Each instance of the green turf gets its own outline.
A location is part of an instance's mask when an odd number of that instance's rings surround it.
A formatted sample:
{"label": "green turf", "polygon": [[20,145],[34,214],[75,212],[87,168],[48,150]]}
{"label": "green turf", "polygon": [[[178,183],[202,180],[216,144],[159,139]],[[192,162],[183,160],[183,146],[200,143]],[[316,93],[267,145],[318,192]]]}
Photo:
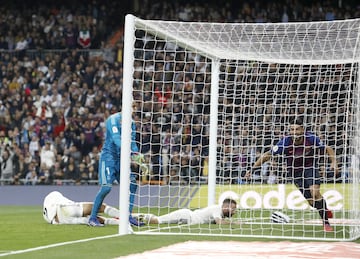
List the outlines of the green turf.
{"label": "green turf", "polygon": [[[0,255],[7,252],[20,250],[58,243],[90,238],[117,234],[118,230],[118,226],[108,226],[101,228],[93,228],[83,225],[51,225],[46,223],[42,218],[40,206],[0,206],[0,217],[1,221],[0,230]],[[111,258],[145,251],[180,242],[191,240],[237,240],[241,241],[258,240],[268,240],[270,239],[256,238],[222,237],[174,235],[126,235],[106,239],[89,241],[82,243],[78,243],[20,254],[7,256],[13,258]],[[295,226],[299,231],[303,231],[302,226]],[[220,231],[214,225],[213,231]],[[282,229],[274,230],[272,231],[282,231]],[[358,239],[357,243],[360,243]]]}

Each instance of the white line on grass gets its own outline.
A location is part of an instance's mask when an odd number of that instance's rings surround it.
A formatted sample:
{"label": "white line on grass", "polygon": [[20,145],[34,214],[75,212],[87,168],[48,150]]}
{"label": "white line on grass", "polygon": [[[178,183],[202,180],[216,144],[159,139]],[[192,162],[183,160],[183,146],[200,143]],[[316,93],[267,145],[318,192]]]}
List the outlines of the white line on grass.
{"label": "white line on grass", "polygon": [[115,234],[113,235],[103,236],[99,237],[84,239],[72,241],[65,242],[52,244],[49,245],[36,247],[23,250],[11,251],[6,253],[0,254],[0,257],[3,256],[18,254],[19,254],[36,251],[50,248],[62,246],[70,244],[80,243],[95,240],[97,240],[109,238],[120,236],[119,234]]}

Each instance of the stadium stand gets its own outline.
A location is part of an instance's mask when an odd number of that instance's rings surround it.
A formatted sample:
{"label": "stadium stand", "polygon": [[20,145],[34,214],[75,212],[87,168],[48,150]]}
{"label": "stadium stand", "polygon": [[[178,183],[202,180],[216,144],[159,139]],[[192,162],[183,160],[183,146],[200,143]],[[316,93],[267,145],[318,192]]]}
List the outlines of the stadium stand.
{"label": "stadium stand", "polygon": [[[118,1],[94,1],[63,1],[51,4],[44,1],[33,1],[26,3],[19,1],[6,2],[0,6],[0,129],[1,171],[0,184],[29,185],[49,184],[70,185],[96,184],[98,157],[103,135],[102,127],[103,119],[113,112],[120,110],[122,86],[122,29],[125,14],[130,12],[145,19],[158,19],[192,21],[231,22],[283,22],[346,19],[360,17],[360,6],[354,1],[280,1],[273,3],[266,1],[229,1],[225,4],[214,1],[129,1],[125,4]],[[145,154],[152,149],[157,148],[159,144],[144,137],[141,149]],[[155,168],[154,179],[143,179],[147,182],[158,181],[164,184],[159,168]],[[203,153],[197,167],[205,167],[207,154]],[[206,174],[199,169],[196,173],[206,182]],[[176,161],[178,149],[172,151],[172,157]],[[180,113],[184,112],[183,107],[175,107]],[[137,113],[147,113],[138,107]]]}

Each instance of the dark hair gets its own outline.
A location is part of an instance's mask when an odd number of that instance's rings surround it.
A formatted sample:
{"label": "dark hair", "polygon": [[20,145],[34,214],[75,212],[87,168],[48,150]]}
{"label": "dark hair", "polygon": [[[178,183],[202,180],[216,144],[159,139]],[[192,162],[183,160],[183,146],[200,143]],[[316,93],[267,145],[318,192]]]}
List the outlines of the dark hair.
{"label": "dark hair", "polygon": [[223,200],[223,205],[225,203],[237,205],[237,203],[234,199],[228,198],[227,198]]}
{"label": "dark hair", "polygon": [[303,121],[303,119],[299,117],[292,117],[289,122],[291,124],[299,125],[300,126],[304,126]]}

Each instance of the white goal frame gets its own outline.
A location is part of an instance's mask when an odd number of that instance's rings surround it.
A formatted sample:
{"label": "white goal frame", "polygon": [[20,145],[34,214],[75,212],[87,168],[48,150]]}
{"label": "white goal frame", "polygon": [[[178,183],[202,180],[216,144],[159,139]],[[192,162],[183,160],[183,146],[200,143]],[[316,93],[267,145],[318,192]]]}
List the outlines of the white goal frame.
{"label": "white goal frame", "polygon": [[[224,30],[224,24],[218,23],[211,24],[212,30],[209,37],[199,41],[197,37],[203,32],[205,33],[209,28],[207,23],[188,23],[165,21],[144,20],[128,14],[125,20],[124,57],[122,108],[121,170],[119,208],[125,208],[129,207],[129,186],[130,148],[131,124],[134,63],[134,54],[135,31],[139,29],[144,30],[159,37],[173,41],[180,47],[196,52],[211,60],[211,89],[210,112],[209,157],[209,166],[207,204],[212,205],[216,203],[216,170],[218,114],[219,82],[221,60],[243,60],[296,65],[316,65],[360,63],[360,19],[343,21],[303,23],[253,24],[227,24]],[[355,107],[353,127],[353,142],[352,154],[356,159],[352,160],[353,173],[352,180],[353,187],[352,192],[352,197],[358,197],[359,191],[360,173],[359,168],[360,138],[360,85],[359,66],[357,66],[357,81],[354,96]],[[244,30],[257,27],[258,35],[254,35],[251,44],[237,32],[240,26]],[[320,239],[328,240],[352,240],[360,237],[360,227],[353,225],[353,233],[347,238],[338,237],[332,238],[325,237]],[[360,220],[360,204],[353,198],[352,210],[357,220]],[[128,234],[128,220],[121,220],[119,231],[120,235]],[[120,219],[127,219],[129,215],[128,209],[121,209]],[[295,27],[300,28],[308,34],[297,35]],[[182,30],[181,24],[185,24],[193,30]],[[158,234],[154,232],[139,232],[134,233]],[[300,237],[289,237],[296,239],[308,239]],[[261,236],[280,238],[283,236]],[[267,33],[264,38],[263,30]],[[337,27],[339,23],[343,25]],[[331,30],[334,25],[334,31]]]}

